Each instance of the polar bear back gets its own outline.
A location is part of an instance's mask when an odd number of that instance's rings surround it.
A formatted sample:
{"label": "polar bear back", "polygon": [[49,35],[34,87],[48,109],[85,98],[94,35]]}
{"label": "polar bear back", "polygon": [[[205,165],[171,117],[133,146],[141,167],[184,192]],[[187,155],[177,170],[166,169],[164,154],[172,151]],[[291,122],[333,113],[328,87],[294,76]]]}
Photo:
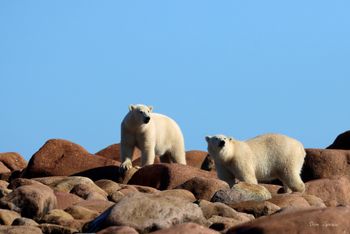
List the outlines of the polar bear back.
{"label": "polar bear back", "polygon": [[304,161],[305,151],[303,145],[298,141],[294,139],[284,135],[280,134],[265,134],[251,139],[244,142],[250,147],[252,153],[253,161],[255,161],[255,171],[257,179],[263,180],[276,178],[279,172],[288,168],[298,168],[299,171]]}
{"label": "polar bear back", "polygon": [[156,113],[151,113],[151,119],[153,119],[153,123],[155,132],[156,142],[156,146],[155,150],[157,155],[162,155],[167,152],[171,152],[175,150],[185,151],[184,143],[184,139],[180,128],[176,122],[172,119],[164,115]]}

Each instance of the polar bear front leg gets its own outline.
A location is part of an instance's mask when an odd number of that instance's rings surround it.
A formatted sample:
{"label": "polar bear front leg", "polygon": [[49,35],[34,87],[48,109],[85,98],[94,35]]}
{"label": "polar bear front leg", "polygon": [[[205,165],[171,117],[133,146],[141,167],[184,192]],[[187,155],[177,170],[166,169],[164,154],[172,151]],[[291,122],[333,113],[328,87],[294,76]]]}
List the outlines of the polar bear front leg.
{"label": "polar bear front leg", "polygon": [[132,158],[134,150],[134,141],[132,137],[131,136],[127,136],[122,134],[121,141],[121,147],[120,156],[122,164],[120,166],[120,171],[123,172],[124,172],[132,168]]}

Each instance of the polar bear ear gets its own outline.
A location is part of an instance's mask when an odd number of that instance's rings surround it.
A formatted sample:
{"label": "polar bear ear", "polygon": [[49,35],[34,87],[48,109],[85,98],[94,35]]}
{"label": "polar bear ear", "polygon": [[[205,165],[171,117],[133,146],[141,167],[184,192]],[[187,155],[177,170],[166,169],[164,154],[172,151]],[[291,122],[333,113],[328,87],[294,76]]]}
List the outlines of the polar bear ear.
{"label": "polar bear ear", "polygon": [[153,110],[153,106],[148,106],[150,112],[154,111]]}
{"label": "polar bear ear", "polygon": [[131,111],[135,109],[135,105],[129,105],[129,111]]}
{"label": "polar bear ear", "polygon": [[209,144],[209,140],[211,139],[211,136],[206,136],[205,139]]}
{"label": "polar bear ear", "polygon": [[232,137],[228,137],[229,140],[232,141],[233,141],[233,138]]}

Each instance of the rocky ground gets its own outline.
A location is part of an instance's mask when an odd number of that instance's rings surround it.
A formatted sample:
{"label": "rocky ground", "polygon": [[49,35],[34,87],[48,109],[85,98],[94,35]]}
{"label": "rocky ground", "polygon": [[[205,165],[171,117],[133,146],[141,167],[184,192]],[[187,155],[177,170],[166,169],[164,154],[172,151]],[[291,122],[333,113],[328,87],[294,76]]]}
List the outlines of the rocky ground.
{"label": "rocky ground", "polygon": [[[229,188],[228,184],[217,178],[214,165],[205,151],[190,151],[186,154],[188,165],[159,163],[138,169],[133,168],[124,175],[119,173],[119,144],[114,144],[94,154],[89,153],[82,147],[69,141],[55,139],[47,141],[32,157],[28,163],[18,153],[0,153],[0,233],[75,233],[79,232],[94,233],[121,233],[126,234],[151,232],[156,234],[169,233],[336,233],[350,233],[350,131],[342,134],[326,149],[307,149],[307,155],[302,174],[302,178],[306,185],[305,193],[283,194],[279,183],[253,185],[241,182]],[[133,165],[139,165],[140,152],[135,150]]]}

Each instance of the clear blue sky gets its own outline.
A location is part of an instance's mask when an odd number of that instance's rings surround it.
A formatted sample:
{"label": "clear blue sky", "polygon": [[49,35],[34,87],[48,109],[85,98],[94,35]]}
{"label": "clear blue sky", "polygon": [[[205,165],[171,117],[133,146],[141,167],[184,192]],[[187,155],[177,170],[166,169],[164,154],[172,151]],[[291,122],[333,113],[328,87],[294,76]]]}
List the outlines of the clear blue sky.
{"label": "clear blue sky", "polygon": [[206,150],[204,135],[222,133],[242,140],[264,133],[271,132],[285,133],[302,141],[306,147],[322,148],[328,146],[338,134],[350,128],[350,1],[300,1],[82,1],[16,1],[2,0],[0,7],[0,152],[17,151],[28,160],[49,138],[62,138],[78,143],[93,153],[120,140],[119,126],[131,103],[143,103],[154,106],[155,112],[163,113],[175,119],[183,130],[187,149]]}

